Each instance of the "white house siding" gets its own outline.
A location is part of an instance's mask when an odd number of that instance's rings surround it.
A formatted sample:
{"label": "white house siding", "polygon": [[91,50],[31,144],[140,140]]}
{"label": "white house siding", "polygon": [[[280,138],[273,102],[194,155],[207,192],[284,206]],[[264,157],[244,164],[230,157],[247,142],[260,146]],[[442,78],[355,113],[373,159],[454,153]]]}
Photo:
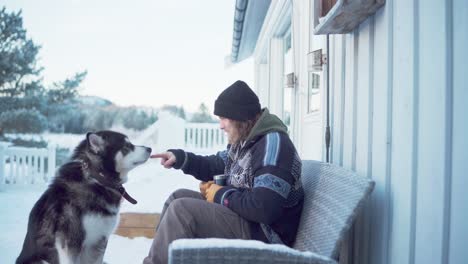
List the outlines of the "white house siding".
{"label": "white house siding", "polygon": [[[357,64],[355,56],[358,43],[358,37],[351,34],[345,35],[345,44],[342,48],[344,47],[346,55],[345,56],[345,94],[344,99],[345,101],[344,106],[345,108],[343,120],[344,135],[343,142],[343,166],[350,168],[355,169],[355,159],[356,147],[355,143],[356,133],[355,117],[356,113],[356,84],[357,80],[356,76],[357,72],[356,66]],[[331,109],[333,113],[335,111]]]}
{"label": "white house siding", "polygon": [[[345,241],[340,262],[366,264],[467,263],[468,255],[468,68],[468,0],[414,0],[387,0],[386,4],[351,33],[330,35],[329,55],[330,85],[331,162],[341,165],[373,179],[377,184],[370,200],[351,233],[351,240]],[[293,122],[294,140],[302,158],[324,160],[325,92],[321,91],[323,105],[318,113],[306,114],[308,84],[307,53],[324,46],[324,36],[313,36],[313,1],[300,0],[290,1],[273,0],[262,30],[254,55],[263,75],[257,78],[260,96],[269,95],[267,106],[280,112],[283,103],[276,96],[284,94],[272,82],[279,82],[279,78],[273,79],[272,63],[278,61],[279,51],[273,56],[268,55],[269,41],[274,38],[275,26],[288,8],[292,4],[292,36],[295,71],[298,81],[294,94],[296,104],[292,109],[297,122]]]}
{"label": "white house siding", "polygon": [[452,50],[451,44],[452,40],[447,38],[448,34],[448,24],[452,24],[447,19],[447,2],[434,0],[416,2],[419,7],[416,11],[415,16],[417,43],[417,50],[415,62],[415,67],[418,71],[415,76],[417,80],[415,86],[417,117],[416,121],[417,131],[416,137],[417,143],[416,171],[413,176],[416,180],[415,192],[412,211],[415,211],[415,220],[414,263],[421,263],[436,262],[447,263],[448,241],[446,236],[449,232],[448,217],[445,210],[449,210],[450,174],[450,166],[446,159],[451,157],[451,120],[451,95],[452,87],[448,86],[449,67],[448,66],[452,59],[449,54]]}
{"label": "white house siding", "polygon": [[[417,117],[416,100],[415,94],[417,88],[416,84],[417,72],[414,64],[415,50],[414,5],[410,2],[402,0],[395,0],[386,2],[385,9],[392,8],[392,24],[391,26],[393,34],[387,34],[392,40],[393,49],[391,55],[394,59],[386,66],[392,69],[389,78],[392,84],[391,88],[392,98],[391,113],[391,132],[389,136],[391,142],[389,186],[390,190],[390,210],[389,228],[391,232],[388,237],[389,241],[388,263],[413,263],[412,259],[414,244],[414,216],[415,212],[414,198],[416,158],[415,154]],[[376,20],[380,19],[377,15]]]}
{"label": "white house siding", "polygon": [[[310,12],[309,1],[302,1],[295,4],[297,5],[292,8],[291,28],[291,34],[295,38],[291,37],[293,56],[293,70],[297,81],[295,89],[292,89],[293,104],[291,110],[291,117],[293,130],[292,139],[294,142],[298,142],[302,137],[301,135],[303,131],[300,129],[300,125],[304,123],[300,115],[299,114],[302,107],[303,96],[300,95],[305,93],[304,87],[307,87],[307,61],[303,59],[304,54],[306,54],[309,49],[309,10]],[[299,150],[299,145],[297,145],[297,146]]]}
{"label": "white house siding", "polygon": [[284,83],[283,79],[284,67],[284,40],[281,38],[271,38],[270,42],[268,55],[270,59],[269,62],[269,98],[268,103],[269,109],[271,113],[276,115],[283,120],[283,95]]}
{"label": "white house siding", "polygon": [[466,189],[468,185],[468,120],[466,116],[468,101],[467,85],[468,81],[468,1],[421,1],[387,0],[386,4],[372,17],[363,22],[353,33],[330,36],[330,78],[332,134],[332,162],[340,164],[375,180],[377,184],[367,211],[371,216],[361,215],[354,231],[356,239],[351,260],[356,263],[465,263],[468,258],[468,201]]}
{"label": "white house siding", "polygon": [[261,106],[265,106],[268,105],[269,94],[269,90],[270,89],[264,88],[268,86],[269,81],[269,65],[266,63],[259,62],[255,62],[255,75],[254,73],[255,81],[255,88],[254,86],[255,91],[259,97],[261,105]]}
{"label": "white house siding", "polygon": [[372,106],[372,137],[370,169],[370,174],[376,183],[370,205],[373,218],[370,227],[370,234],[369,243],[374,251],[370,256],[369,263],[386,263],[388,255],[390,226],[389,225],[391,215],[389,210],[390,202],[390,164],[391,150],[390,146],[391,140],[390,136],[392,127],[391,123],[392,103],[392,74],[393,68],[386,65],[392,65],[393,59],[393,45],[391,36],[392,32],[392,26],[391,5],[378,11],[377,15],[378,19],[374,19],[374,44],[373,61],[372,96],[370,100],[373,101]]}
{"label": "white house siding", "polygon": [[467,246],[468,234],[468,198],[467,194],[468,178],[468,120],[467,114],[468,92],[468,76],[467,72],[468,48],[468,5],[466,0],[454,0],[450,11],[450,5],[447,5],[448,11],[452,12],[450,17],[453,17],[451,25],[451,31],[453,39],[451,43],[453,49],[451,54],[453,67],[452,72],[453,81],[452,86],[453,110],[452,121],[452,157],[448,162],[452,164],[451,171],[451,191],[447,194],[450,202],[450,210],[445,214],[449,215],[448,259],[450,263],[464,263],[468,258]]}

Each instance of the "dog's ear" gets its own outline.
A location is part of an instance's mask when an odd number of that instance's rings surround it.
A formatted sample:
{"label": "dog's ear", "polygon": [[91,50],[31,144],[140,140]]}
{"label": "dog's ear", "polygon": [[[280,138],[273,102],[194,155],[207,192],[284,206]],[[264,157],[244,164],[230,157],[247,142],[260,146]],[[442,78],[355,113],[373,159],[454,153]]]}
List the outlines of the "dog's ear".
{"label": "dog's ear", "polygon": [[102,137],[95,133],[89,132],[86,136],[88,144],[89,145],[91,150],[96,154],[100,153],[103,149],[104,151],[104,141]]}

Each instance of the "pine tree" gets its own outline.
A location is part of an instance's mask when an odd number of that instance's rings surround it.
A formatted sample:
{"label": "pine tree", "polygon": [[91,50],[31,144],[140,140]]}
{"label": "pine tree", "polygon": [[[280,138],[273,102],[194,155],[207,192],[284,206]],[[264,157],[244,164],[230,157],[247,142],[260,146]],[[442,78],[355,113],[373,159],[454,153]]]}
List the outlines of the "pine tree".
{"label": "pine tree", "polygon": [[203,103],[201,103],[198,110],[192,117],[191,122],[200,123],[215,123],[216,121],[210,113],[208,107]]}
{"label": "pine tree", "polygon": [[38,88],[35,82],[42,68],[37,65],[37,57],[40,47],[27,37],[26,31],[23,27],[23,23],[21,11],[8,13],[5,7],[0,9],[0,96],[14,97],[24,95],[27,90],[30,94],[33,90]]}

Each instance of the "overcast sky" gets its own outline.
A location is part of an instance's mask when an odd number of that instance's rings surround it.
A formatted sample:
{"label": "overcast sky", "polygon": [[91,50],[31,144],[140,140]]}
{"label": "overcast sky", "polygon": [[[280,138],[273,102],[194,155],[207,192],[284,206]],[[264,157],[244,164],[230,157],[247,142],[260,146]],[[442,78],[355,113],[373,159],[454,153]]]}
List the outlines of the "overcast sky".
{"label": "overcast sky", "polygon": [[167,104],[183,105],[187,111],[195,111],[201,102],[205,102],[211,110],[218,94],[237,79],[242,79],[253,86],[253,65],[250,59],[225,70],[224,57],[230,54],[235,0],[56,0],[8,0],[3,2],[9,12],[22,9],[24,24],[29,36],[38,44],[42,46],[39,64],[44,67],[43,76],[46,84],[64,79],[79,71],[88,70],[88,75],[83,84],[82,94],[102,96],[120,105],[140,105],[157,107]]}

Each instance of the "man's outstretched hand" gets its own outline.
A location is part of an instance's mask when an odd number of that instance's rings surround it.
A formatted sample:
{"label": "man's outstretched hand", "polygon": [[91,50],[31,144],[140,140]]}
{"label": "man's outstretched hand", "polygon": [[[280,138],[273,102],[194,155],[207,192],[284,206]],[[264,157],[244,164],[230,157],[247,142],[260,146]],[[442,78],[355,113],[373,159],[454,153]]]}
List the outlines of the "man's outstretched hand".
{"label": "man's outstretched hand", "polygon": [[161,158],[161,165],[162,165],[166,168],[172,168],[176,161],[176,159],[175,155],[171,152],[163,152],[165,153],[154,154],[149,157],[152,158]]}

